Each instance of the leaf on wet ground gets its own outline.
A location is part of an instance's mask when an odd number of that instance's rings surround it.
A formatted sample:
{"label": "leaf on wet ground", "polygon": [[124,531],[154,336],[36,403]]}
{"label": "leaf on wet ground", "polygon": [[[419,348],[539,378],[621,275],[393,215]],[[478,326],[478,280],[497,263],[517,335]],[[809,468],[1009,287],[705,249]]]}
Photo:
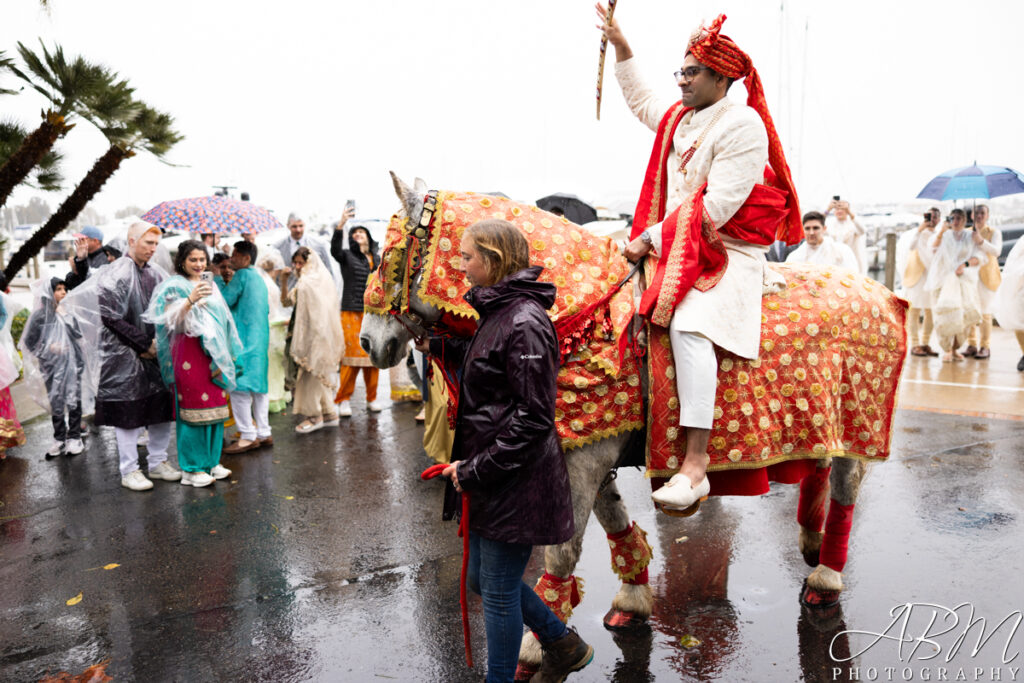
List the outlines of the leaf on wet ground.
{"label": "leaf on wet ground", "polygon": [[66,601],[66,605],[71,606],[77,605],[82,601],[83,597],[83,593],[79,592],[76,596],[71,598]]}
{"label": "leaf on wet ground", "polygon": [[699,646],[701,643],[701,641],[693,636],[688,634],[683,636],[680,640],[680,645],[685,648],[691,648]]}
{"label": "leaf on wet ground", "polygon": [[275,533],[279,533],[279,529],[275,524],[271,523],[270,524],[270,525],[274,530]]}
{"label": "leaf on wet ground", "polygon": [[111,663],[109,659],[89,667],[78,675],[73,675],[65,671],[60,672],[54,676],[47,676],[41,679],[39,683],[103,683],[115,680],[106,674],[106,668]]}
{"label": "leaf on wet ground", "polygon": [[121,565],[117,563],[110,563],[99,567],[95,567],[87,569],[86,571],[96,571],[101,569],[106,570],[111,570],[120,567]]}
{"label": "leaf on wet ground", "polygon": [[208,533],[212,535],[213,535],[217,534],[217,530],[212,530]]}
{"label": "leaf on wet ground", "polygon": [[295,496],[291,495],[272,494],[278,497],[287,500],[294,500]]}
{"label": "leaf on wet ground", "polygon": [[682,536],[680,537],[675,539],[675,543],[682,543],[688,540],[688,536]]}

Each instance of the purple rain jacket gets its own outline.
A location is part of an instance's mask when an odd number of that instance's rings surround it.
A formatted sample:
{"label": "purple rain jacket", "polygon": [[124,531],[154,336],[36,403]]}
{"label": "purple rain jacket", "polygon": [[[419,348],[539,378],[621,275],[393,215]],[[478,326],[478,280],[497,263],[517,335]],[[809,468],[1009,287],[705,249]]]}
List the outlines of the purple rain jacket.
{"label": "purple rain jacket", "polygon": [[[510,543],[549,545],[568,541],[575,532],[568,473],[555,426],[556,382],[560,359],[555,329],[545,311],[554,304],[556,286],[536,281],[543,268],[534,266],[517,272],[491,287],[473,287],[464,297],[480,314],[477,330],[472,339],[431,338],[431,353],[449,363],[461,359],[461,378],[456,429],[451,461],[461,460],[457,473],[460,485],[470,496],[470,530],[485,538]],[[446,487],[444,519],[451,519],[461,507],[451,482]]]}

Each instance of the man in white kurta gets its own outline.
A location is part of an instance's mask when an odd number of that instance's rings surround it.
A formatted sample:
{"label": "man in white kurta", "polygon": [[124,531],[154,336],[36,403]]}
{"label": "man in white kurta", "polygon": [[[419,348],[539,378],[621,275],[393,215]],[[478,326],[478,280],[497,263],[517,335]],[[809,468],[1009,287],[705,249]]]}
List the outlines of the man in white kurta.
{"label": "man in white kurta", "polygon": [[966,229],[966,216],[963,210],[955,208],[951,215],[951,223],[945,223],[932,241],[933,255],[925,287],[932,294],[932,305],[935,328],[942,349],[944,362],[964,360],[957,350],[958,341],[964,339],[970,326],[980,321],[980,304],[978,298],[978,268],[980,261],[972,232]]}
{"label": "man in white kurta", "polygon": [[1001,327],[1015,331],[1017,340],[1022,352],[1022,356],[1018,362],[1017,367],[1018,371],[1024,372],[1024,239],[1018,239],[1008,255],[1002,273],[1002,279],[995,298],[994,307],[994,314]]}
{"label": "man in white kurta", "polygon": [[978,250],[978,255],[981,260],[978,276],[979,301],[982,318],[981,322],[971,328],[968,337],[968,345],[963,355],[981,360],[990,358],[990,341],[993,324],[994,300],[1001,281],[998,259],[1002,249],[1003,241],[1002,231],[998,228],[988,225],[989,209],[984,205],[978,205],[974,211],[974,243]]}
{"label": "man in white kurta", "polygon": [[916,229],[905,233],[900,237],[897,249],[897,266],[902,274],[900,295],[910,303],[907,320],[908,330],[908,344],[911,348],[911,355],[920,357],[937,356],[930,346],[930,340],[933,330],[932,299],[931,294],[926,288],[928,269],[931,263],[933,252],[931,245],[936,233],[935,229],[941,218],[941,211],[934,207],[925,213],[925,218]]}
{"label": "man in white kurta", "polygon": [[803,216],[803,225],[806,238],[804,242],[787,256],[786,263],[812,263],[820,265],[838,267],[855,272],[859,272],[858,262],[853,252],[847,245],[840,243],[827,234],[824,216],[820,212],[812,211]]}
{"label": "man in white kurta", "polygon": [[[720,281],[705,292],[691,287],[675,308],[669,326],[680,406],[680,425],[687,428],[687,454],[678,473],[652,496],[658,503],[677,508],[689,507],[710,490],[706,475],[708,435],[713,424],[717,374],[716,345],[746,359],[757,359],[760,339],[761,302],[767,271],[765,255],[769,248],[719,233],[729,260]],[[667,174],[665,216],[691,197],[706,182],[703,202],[705,217],[717,230],[727,223],[747,200],[756,183],[762,182],[769,157],[769,143],[764,121],[758,111],[727,99],[726,92],[733,81],[698,61],[693,51],[695,35],[675,79],[682,92],[682,104],[693,109],[683,114],[674,133],[665,168]],[[632,51],[614,20],[603,29],[616,52],[615,74],[630,109],[640,121],[654,132],[674,102],[660,99],[644,82]],[[632,241],[623,253],[632,261],[651,251],[662,258],[662,224],[658,222]]]}

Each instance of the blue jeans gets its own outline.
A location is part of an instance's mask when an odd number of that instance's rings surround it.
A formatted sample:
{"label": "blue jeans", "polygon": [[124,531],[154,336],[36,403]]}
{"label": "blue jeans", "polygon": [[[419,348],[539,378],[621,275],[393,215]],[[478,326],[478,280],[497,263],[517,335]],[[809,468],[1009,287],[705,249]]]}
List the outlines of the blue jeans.
{"label": "blue jeans", "polygon": [[521,578],[531,555],[532,546],[496,541],[480,537],[470,532],[470,553],[467,578],[469,589],[481,595],[484,609],[488,656],[487,683],[513,682],[517,665],[524,623],[539,636],[542,643],[551,643],[567,634],[567,628]]}

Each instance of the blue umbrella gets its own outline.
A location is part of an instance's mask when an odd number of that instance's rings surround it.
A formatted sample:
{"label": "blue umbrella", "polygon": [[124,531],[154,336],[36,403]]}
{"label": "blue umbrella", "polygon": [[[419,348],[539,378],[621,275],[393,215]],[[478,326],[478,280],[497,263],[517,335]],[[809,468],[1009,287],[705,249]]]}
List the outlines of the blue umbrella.
{"label": "blue umbrella", "polygon": [[976,165],[949,170],[932,179],[916,197],[922,199],[951,200],[962,199],[985,199],[1024,192],[1024,175],[1010,168],[1002,166],[981,166]]}

